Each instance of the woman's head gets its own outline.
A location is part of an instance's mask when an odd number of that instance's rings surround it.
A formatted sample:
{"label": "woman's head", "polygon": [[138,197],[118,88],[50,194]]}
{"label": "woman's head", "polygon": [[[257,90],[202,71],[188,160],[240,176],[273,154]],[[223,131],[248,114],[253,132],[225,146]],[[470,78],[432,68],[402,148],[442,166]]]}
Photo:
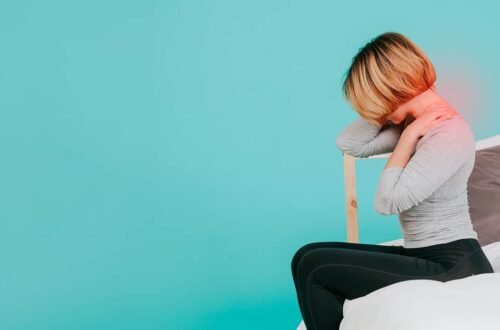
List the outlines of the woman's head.
{"label": "woman's head", "polygon": [[342,87],[343,96],[363,118],[375,124],[380,124],[381,120],[392,114],[402,104],[430,88],[433,88],[436,80],[436,73],[432,63],[420,48],[404,35],[394,32],[387,32],[374,38],[358,51],[352,59],[352,63],[346,74]]}

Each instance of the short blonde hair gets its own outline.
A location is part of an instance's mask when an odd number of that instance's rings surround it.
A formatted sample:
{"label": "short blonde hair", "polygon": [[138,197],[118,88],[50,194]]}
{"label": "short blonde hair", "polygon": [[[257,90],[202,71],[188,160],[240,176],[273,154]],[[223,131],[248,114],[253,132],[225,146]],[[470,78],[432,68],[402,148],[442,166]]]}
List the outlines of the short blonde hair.
{"label": "short blonde hair", "polygon": [[386,32],[374,38],[358,51],[352,60],[352,64],[346,73],[346,77],[342,85],[343,96],[364,119],[375,124],[381,119],[389,115],[402,104],[433,86],[436,80],[436,74],[433,64],[419,47],[404,35],[394,32]]}

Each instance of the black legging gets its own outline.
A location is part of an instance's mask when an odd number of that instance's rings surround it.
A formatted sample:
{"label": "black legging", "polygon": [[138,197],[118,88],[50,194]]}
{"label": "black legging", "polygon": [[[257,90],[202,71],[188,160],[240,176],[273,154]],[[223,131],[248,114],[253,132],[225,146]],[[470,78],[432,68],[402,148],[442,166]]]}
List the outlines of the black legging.
{"label": "black legging", "polygon": [[363,296],[378,289],[400,281],[419,279],[437,280],[442,282],[466,277],[477,274],[494,272],[490,263],[476,239],[469,238],[456,240],[451,242],[418,248],[405,248],[401,246],[394,246],[341,242],[319,242],[306,244],[295,253],[291,266],[300,310],[305,324],[308,330],[338,330],[343,316],[343,304],[346,298],[350,300]]}

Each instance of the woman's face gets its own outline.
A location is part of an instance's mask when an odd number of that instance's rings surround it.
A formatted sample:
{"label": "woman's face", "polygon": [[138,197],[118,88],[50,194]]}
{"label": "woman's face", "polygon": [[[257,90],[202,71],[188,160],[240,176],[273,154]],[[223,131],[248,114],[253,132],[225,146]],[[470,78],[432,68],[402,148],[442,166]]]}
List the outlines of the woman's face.
{"label": "woman's face", "polygon": [[[397,125],[404,121],[407,117],[411,117],[411,118],[415,119],[415,117],[411,109],[410,108],[415,106],[409,105],[412,103],[412,99],[401,105],[394,111],[388,116],[387,115],[384,119],[393,123]],[[436,87],[437,86],[433,85],[429,88],[435,93]]]}
{"label": "woman's face", "polygon": [[406,110],[403,109],[405,108],[399,107],[397,109],[388,116],[386,118],[387,120],[392,122],[394,124],[399,124],[403,121],[404,121],[408,114]]}

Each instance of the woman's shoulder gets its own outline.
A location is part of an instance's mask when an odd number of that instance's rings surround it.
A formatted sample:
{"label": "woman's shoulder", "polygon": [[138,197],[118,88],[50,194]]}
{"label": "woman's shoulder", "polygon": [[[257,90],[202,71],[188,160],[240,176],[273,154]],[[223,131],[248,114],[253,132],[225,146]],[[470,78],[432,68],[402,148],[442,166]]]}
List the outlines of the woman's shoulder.
{"label": "woman's shoulder", "polygon": [[450,119],[442,121],[430,129],[419,141],[416,146],[416,149],[428,150],[428,152],[434,152],[442,154],[447,154],[451,155],[459,153],[464,157],[469,157],[473,158],[475,153],[475,140],[474,135],[469,125],[465,119],[460,113],[458,115]]}
{"label": "woman's shoulder", "polygon": [[422,137],[422,140],[427,140],[436,142],[438,141],[442,141],[445,143],[453,143],[453,141],[460,141],[460,143],[475,143],[475,138],[473,132],[471,128],[465,119],[458,111],[456,116],[450,119],[445,120],[437,124],[428,131],[427,134]]}

